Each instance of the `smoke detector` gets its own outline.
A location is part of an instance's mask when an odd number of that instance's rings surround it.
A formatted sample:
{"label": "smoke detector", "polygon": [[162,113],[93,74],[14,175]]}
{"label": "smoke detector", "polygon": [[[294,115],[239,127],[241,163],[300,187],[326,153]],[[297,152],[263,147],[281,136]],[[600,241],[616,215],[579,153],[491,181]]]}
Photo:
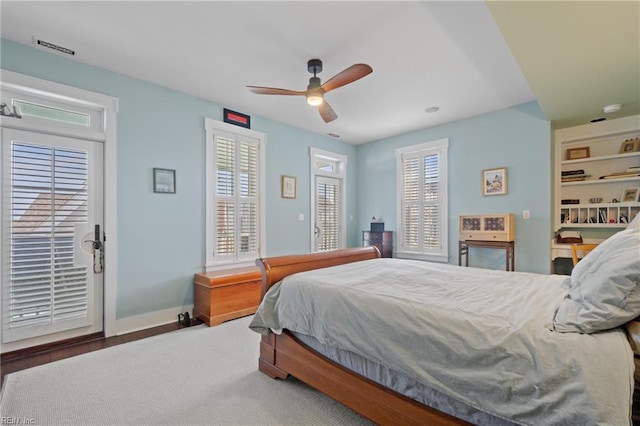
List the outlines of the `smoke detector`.
{"label": "smoke detector", "polygon": [[612,104],[604,107],[603,108],[603,112],[605,113],[609,113],[618,112],[621,108],[622,105],[620,104]]}

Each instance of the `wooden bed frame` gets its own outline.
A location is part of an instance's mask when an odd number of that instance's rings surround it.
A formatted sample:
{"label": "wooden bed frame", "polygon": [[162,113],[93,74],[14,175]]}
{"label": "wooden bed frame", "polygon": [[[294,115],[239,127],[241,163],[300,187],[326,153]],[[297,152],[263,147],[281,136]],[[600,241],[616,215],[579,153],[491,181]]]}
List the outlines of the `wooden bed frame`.
{"label": "wooden bed frame", "polygon": [[[468,423],[424,405],[378,384],[345,368],[321,355],[301,342],[285,330],[281,335],[271,334],[262,337],[260,347],[259,370],[272,378],[286,379],[290,375],[316,389],[378,424],[414,425],[459,425]],[[259,259],[255,262],[262,269],[262,298],[270,287],[287,276],[299,272],[381,257],[377,247],[366,247],[299,255],[285,256]]]}

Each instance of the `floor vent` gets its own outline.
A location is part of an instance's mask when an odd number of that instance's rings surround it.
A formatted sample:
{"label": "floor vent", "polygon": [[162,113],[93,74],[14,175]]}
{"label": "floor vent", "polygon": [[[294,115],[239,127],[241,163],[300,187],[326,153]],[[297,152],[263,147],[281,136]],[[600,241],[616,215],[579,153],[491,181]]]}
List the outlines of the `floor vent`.
{"label": "floor vent", "polygon": [[39,39],[34,39],[34,44],[36,44],[41,47],[53,50],[58,52],[61,53],[73,56],[75,55],[75,51],[71,49],[52,43]]}

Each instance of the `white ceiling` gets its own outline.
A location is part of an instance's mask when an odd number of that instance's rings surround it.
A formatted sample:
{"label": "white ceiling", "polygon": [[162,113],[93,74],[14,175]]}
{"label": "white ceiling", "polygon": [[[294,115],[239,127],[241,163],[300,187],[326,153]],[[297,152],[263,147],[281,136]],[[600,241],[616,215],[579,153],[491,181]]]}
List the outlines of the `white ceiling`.
{"label": "white ceiling", "polygon": [[[472,2],[294,1],[98,2],[24,2],[1,0],[1,37],[32,46],[34,37],[75,50],[75,60],[210,100],[224,107],[255,116],[261,116],[324,135],[335,133],[345,142],[359,144],[500,109],[537,99],[549,120],[565,125],[599,114],[607,94],[612,102],[625,104],[621,114],[626,115],[639,106],[638,39],[638,2],[631,2],[611,18],[614,34],[607,33],[608,6],[576,15],[575,9],[585,2],[560,2],[573,5],[552,8],[545,2]],[[339,118],[327,125],[303,97],[255,95],[244,86],[253,85],[305,90],[310,76],[305,63],[314,57],[324,61],[324,70],[319,76],[323,82],[354,63],[367,63],[375,70],[369,76],[325,95]],[[575,94],[585,92],[578,70],[597,64],[601,51],[573,47],[587,43],[595,30],[623,46],[607,50],[607,63],[622,56],[626,64],[609,75],[590,73],[591,78],[599,79],[598,96],[575,98]],[[580,28],[586,35],[568,40],[562,34],[577,15],[581,19]],[[615,79],[626,84],[613,99],[604,82]],[[435,106],[441,110],[428,115],[424,109]],[[590,27],[590,19],[600,23]],[[572,68],[574,61],[582,68]]]}

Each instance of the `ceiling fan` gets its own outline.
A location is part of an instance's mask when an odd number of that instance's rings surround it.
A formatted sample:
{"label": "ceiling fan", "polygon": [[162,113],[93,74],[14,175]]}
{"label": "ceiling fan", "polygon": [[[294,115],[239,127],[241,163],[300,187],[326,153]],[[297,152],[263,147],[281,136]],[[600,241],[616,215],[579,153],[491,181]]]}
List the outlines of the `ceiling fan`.
{"label": "ceiling fan", "polygon": [[347,68],[334,76],[322,84],[320,78],[315,76],[322,71],[322,61],[318,59],[310,59],[307,64],[308,71],[314,75],[309,79],[309,84],[306,91],[297,91],[286,89],[256,86],[247,86],[251,92],[258,94],[279,95],[299,95],[306,96],[308,105],[317,106],[323,120],[327,123],[337,119],[337,115],[328,103],[324,99],[324,94],[330,91],[356,81],[364,77],[373,71],[369,65],[365,64],[355,64]]}

